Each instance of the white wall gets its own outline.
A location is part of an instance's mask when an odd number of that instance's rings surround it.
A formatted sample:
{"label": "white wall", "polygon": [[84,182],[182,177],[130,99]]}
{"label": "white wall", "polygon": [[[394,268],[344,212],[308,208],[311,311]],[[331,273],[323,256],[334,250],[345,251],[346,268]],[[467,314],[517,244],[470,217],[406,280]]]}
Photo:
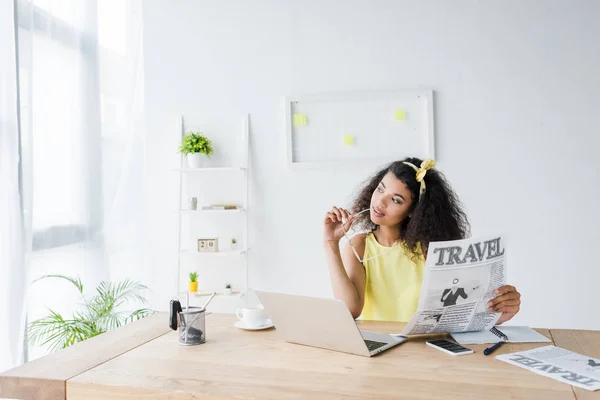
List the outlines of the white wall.
{"label": "white wall", "polygon": [[600,329],[600,312],[591,306],[598,304],[600,263],[593,255],[600,241],[599,136],[600,94],[600,1],[397,1],[317,0],[297,2],[273,0],[243,1],[148,0],[144,3],[147,147],[149,218],[152,227],[150,252],[155,279],[156,307],[165,308],[175,288],[175,219],[172,213],[175,175],[170,171],[177,115],[184,114],[224,144],[233,141],[243,112],[252,114],[251,259],[251,287],[327,296],[331,291],[321,246],[321,220],[329,206],[346,204],[359,183],[373,170],[316,171],[292,172],[285,168],[285,143],[279,97],[292,93],[395,89],[421,87],[435,89],[437,161],[466,205],[475,233],[505,231],[509,239],[509,281],[523,293],[522,312],[512,321],[533,326]]}

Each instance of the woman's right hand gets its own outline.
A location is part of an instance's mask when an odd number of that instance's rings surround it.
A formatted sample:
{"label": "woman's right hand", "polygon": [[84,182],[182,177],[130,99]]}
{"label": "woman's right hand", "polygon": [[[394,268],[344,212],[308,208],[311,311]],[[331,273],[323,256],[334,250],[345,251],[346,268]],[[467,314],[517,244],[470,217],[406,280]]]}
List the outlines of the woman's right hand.
{"label": "woman's right hand", "polygon": [[324,224],[324,239],[327,243],[332,241],[337,242],[344,236],[344,231],[348,231],[350,229],[352,222],[356,219],[345,208],[339,208],[334,206],[330,211],[326,213]]}

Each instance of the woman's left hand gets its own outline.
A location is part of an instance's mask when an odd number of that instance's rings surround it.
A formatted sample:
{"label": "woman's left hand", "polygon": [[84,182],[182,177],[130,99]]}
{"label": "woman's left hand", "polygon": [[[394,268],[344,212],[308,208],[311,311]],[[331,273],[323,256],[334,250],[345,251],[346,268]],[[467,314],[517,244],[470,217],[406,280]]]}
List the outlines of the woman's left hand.
{"label": "woman's left hand", "polygon": [[496,289],[493,293],[497,296],[488,302],[488,311],[493,312],[501,312],[502,314],[500,318],[497,322],[498,325],[511,319],[520,311],[521,295],[514,286],[506,285]]}

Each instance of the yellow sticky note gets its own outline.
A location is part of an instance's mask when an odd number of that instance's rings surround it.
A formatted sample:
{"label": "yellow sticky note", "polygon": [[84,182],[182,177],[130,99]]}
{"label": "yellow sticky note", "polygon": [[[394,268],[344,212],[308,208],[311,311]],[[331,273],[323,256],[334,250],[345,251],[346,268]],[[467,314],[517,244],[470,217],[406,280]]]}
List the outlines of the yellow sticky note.
{"label": "yellow sticky note", "polygon": [[307,118],[305,114],[294,114],[293,117],[293,122],[295,126],[303,126],[307,124]]}
{"label": "yellow sticky note", "polygon": [[343,139],[344,145],[353,145],[355,140],[354,136],[350,135],[344,135]]}
{"label": "yellow sticky note", "polygon": [[406,119],[405,110],[396,110],[395,113],[395,120],[404,120]]}

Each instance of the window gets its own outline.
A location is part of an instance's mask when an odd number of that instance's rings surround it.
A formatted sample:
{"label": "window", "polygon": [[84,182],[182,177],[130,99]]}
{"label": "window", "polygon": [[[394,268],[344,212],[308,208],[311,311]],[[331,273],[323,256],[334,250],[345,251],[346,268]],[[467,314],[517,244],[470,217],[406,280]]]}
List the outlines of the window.
{"label": "window", "polygon": [[133,48],[128,30],[127,20],[132,3],[124,0],[40,0],[28,1],[20,0],[18,5],[21,105],[21,112],[26,179],[31,196],[31,204],[26,204],[26,210],[30,217],[33,251],[47,249],[90,240],[102,235],[105,218],[105,208],[110,206],[119,182],[124,149],[123,142],[131,132],[127,108],[135,82],[131,78],[128,49]]}

